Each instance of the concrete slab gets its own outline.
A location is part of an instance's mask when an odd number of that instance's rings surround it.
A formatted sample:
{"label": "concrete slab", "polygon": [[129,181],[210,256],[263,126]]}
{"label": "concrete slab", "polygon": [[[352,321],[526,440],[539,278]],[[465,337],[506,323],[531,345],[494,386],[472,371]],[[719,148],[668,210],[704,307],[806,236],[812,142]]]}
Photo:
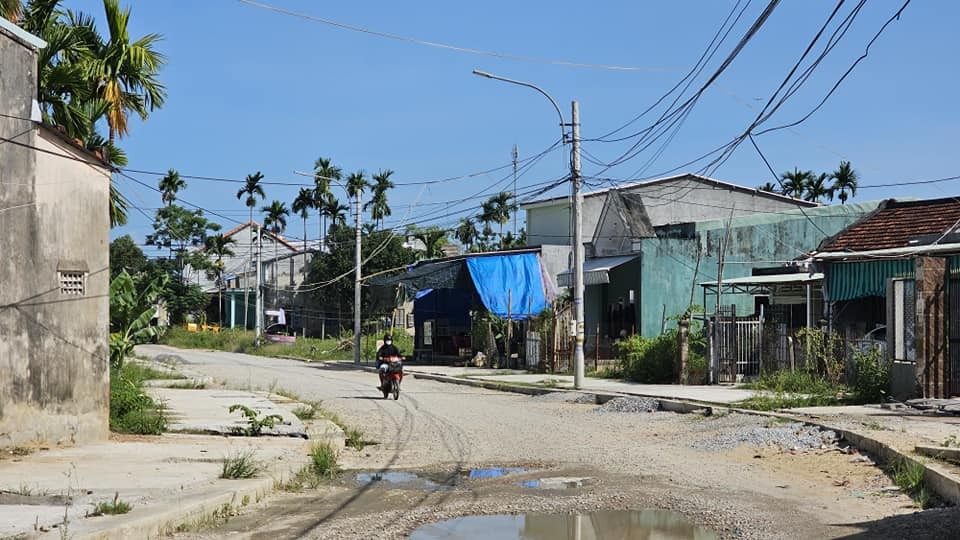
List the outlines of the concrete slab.
{"label": "concrete slab", "polygon": [[249,425],[241,411],[229,412],[230,406],[237,404],[243,405],[258,412],[259,418],[274,414],[282,416],[282,422],[276,424],[274,428],[263,428],[263,434],[269,435],[293,436],[306,438],[306,430],[302,421],[293,414],[290,408],[280,406],[277,401],[294,403],[289,399],[267,393],[217,389],[177,389],[154,387],[147,390],[149,394],[163,404],[167,411],[169,421],[168,432],[224,434],[233,434],[235,428],[242,428]]}
{"label": "concrete slab", "polygon": [[[215,510],[214,501],[236,499],[234,504],[240,505],[245,494],[251,502],[271,490],[274,477],[287,476],[307,462],[308,443],[302,439],[270,437],[253,438],[186,435],[165,435],[161,436],[114,436],[114,440],[77,447],[42,451],[14,460],[0,461],[0,490],[35,494],[37,504],[0,505],[0,537],[23,535],[41,538],[59,538],[66,516],[68,537],[124,538],[157,536],[164,525],[172,529],[195,513]],[[223,458],[249,451],[266,469],[257,480],[219,480]],[[115,497],[134,506],[131,512],[122,516],[86,517],[96,503],[111,500]],[[63,497],[55,502],[46,500],[56,496]],[[73,502],[68,506],[61,503],[67,500]]]}

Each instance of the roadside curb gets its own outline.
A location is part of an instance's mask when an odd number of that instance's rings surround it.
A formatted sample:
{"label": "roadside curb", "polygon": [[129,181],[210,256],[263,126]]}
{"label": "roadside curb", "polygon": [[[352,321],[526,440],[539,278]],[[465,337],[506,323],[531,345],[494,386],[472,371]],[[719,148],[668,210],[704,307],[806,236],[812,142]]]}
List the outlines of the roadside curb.
{"label": "roadside curb", "polygon": [[943,499],[955,505],[960,505],[960,480],[938,464],[933,462],[923,462],[873,438],[820,421],[813,417],[782,412],[759,411],[734,407],[724,404],[667,398],[643,394],[598,392],[587,390],[572,390],[560,388],[541,388],[521,386],[505,383],[467,379],[415,372],[410,372],[414,377],[440,382],[529,395],[540,395],[561,392],[591,394],[596,396],[597,404],[602,404],[617,397],[642,397],[658,400],[663,410],[680,413],[699,412],[708,416],[717,411],[735,412],[750,415],[784,419],[799,422],[835,432],[840,438],[849,442],[854,446],[876,456],[884,463],[900,460],[923,466],[925,470],[924,478],[927,485]]}

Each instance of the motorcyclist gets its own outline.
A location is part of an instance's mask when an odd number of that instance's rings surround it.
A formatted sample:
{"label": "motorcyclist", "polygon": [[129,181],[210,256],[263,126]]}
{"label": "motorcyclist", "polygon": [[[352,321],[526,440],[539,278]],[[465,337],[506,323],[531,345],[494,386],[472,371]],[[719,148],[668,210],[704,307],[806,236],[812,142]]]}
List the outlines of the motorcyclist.
{"label": "motorcyclist", "polygon": [[377,388],[382,390],[384,381],[389,365],[390,359],[394,357],[400,357],[401,354],[398,348],[392,343],[392,337],[388,332],[383,339],[383,344],[377,351],[376,356],[380,381],[380,386]]}

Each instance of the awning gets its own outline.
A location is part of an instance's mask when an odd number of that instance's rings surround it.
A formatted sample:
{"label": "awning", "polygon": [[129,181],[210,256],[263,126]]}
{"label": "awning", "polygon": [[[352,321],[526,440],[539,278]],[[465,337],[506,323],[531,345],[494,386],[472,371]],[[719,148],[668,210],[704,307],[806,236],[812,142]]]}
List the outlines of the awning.
{"label": "awning", "polygon": [[[591,285],[606,284],[610,282],[609,271],[614,268],[636,259],[639,255],[627,255],[629,256],[598,257],[586,259],[584,263],[584,285]],[[564,287],[573,287],[573,273],[571,269],[558,274],[558,285]]]}
{"label": "awning", "polygon": [[[824,273],[813,273],[802,272],[794,273],[736,277],[722,280],[720,284],[726,291],[747,294],[759,294],[775,289],[779,291],[792,288],[798,288],[810,284],[820,285],[824,277]],[[706,281],[699,284],[706,289],[717,289],[717,281]]]}

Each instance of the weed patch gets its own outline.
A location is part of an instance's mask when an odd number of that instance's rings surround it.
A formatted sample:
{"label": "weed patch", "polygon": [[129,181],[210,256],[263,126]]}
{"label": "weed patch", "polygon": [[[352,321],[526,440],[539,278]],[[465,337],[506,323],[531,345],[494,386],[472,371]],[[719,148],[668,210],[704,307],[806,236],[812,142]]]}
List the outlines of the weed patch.
{"label": "weed patch", "polygon": [[363,450],[368,443],[365,439],[365,436],[362,430],[358,428],[343,427],[346,439],[345,442],[346,446],[358,450]]}
{"label": "weed patch", "polygon": [[89,517],[93,517],[105,515],[115,515],[126,514],[132,510],[132,505],[119,499],[118,491],[112,501],[105,501],[97,503],[94,507],[92,512],[88,514]]}
{"label": "weed patch", "polygon": [[310,468],[312,473],[320,478],[328,479],[334,477],[339,470],[337,462],[337,453],[333,446],[328,442],[314,444],[311,448],[310,453]]}
{"label": "weed patch", "polygon": [[151,370],[133,362],[127,362],[119,369],[111,368],[110,385],[110,429],[115,432],[124,433],[159,435],[166,429],[166,420],[163,414],[162,407],[146,394],[143,383],[151,374]]}
{"label": "weed patch", "polygon": [[282,422],[282,417],[276,414],[272,414],[265,416],[260,416],[259,412],[241,404],[234,404],[229,407],[230,414],[240,409],[247,422],[247,427],[238,426],[233,428],[233,433],[237,435],[252,436],[256,437],[262,435],[263,428],[273,428],[277,422]]}
{"label": "weed patch", "polygon": [[227,479],[245,479],[254,478],[263,471],[263,466],[255,457],[254,451],[250,450],[235,453],[224,458],[220,478]]}
{"label": "weed patch", "polygon": [[174,389],[187,389],[191,390],[196,389],[203,389],[206,387],[205,383],[194,381],[187,381],[173,384],[167,386],[167,388]]}
{"label": "weed patch", "polygon": [[921,464],[917,462],[899,458],[890,463],[887,470],[893,481],[902,491],[910,496],[918,507],[922,509],[928,507],[930,503],[930,492],[925,482],[925,467]]}
{"label": "weed patch", "polygon": [[306,405],[295,408],[292,412],[298,419],[303,420],[311,420],[316,418],[317,414],[316,410],[312,406]]}

